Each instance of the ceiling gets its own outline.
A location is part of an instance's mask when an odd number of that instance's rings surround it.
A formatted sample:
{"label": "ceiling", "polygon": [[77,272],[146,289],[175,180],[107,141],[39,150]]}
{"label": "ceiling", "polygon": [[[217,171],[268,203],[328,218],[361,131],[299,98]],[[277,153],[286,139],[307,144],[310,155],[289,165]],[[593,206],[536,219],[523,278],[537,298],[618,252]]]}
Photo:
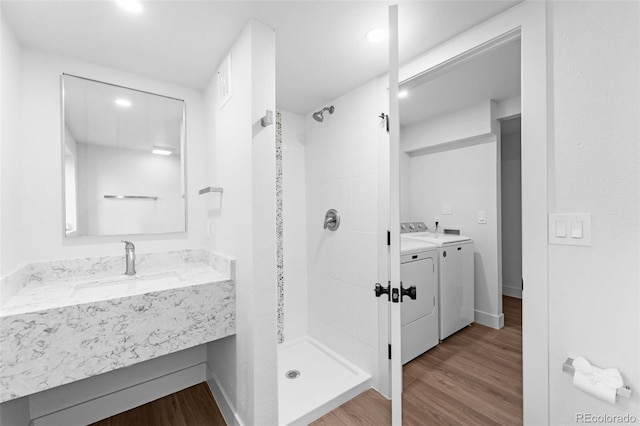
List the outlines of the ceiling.
{"label": "ceiling", "polygon": [[[275,29],[276,42],[277,98],[278,108],[301,114],[305,114],[375,77],[385,73],[388,66],[387,46],[385,42],[376,44],[366,41],[365,33],[375,27],[386,27],[389,2],[385,1],[158,1],[143,1],[144,11],[137,15],[127,14],[110,1],[2,1],[2,11],[14,28],[17,36],[23,45],[79,58],[127,71],[137,73],[202,90],[249,19],[255,19]],[[423,1],[399,1],[399,26],[400,62],[404,62],[520,2],[520,0]]]}
{"label": "ceiling", "polygon": [[402,126],[413,124],[427,119],[434,116],[443,114],[490,99],[495,101],[500,102],[520,96],[521,86],[521,52],[520,41],[518,40],[489,51],[453,66],[445,73],[439,73],[435,77],[425,76],[424,83],[417,85],[413,82],[407,90],[408,96],[400,100],[400,114]]}

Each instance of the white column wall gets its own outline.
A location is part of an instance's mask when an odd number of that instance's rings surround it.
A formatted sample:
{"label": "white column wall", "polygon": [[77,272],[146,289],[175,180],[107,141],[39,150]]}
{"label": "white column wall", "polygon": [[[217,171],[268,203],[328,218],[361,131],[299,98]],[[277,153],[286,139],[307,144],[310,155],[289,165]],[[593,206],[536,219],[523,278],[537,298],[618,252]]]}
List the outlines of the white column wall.
{"label": "white column wall", "polygon": [[23,157],[19,123],[20,119],[21,55],[21,47],[7,19],[2,15],[0,42],[0,91],[1,95],[0,112],[0,129],[1,133],[0,158],[0,236],[0,274],[5,273],[24,262],[24,243],[22,235],[22,208],[21,204],[22,178],[21,170]]}
{"label": "white column wall", "polygon": [[252,20],[244,29],[230,50],[232,61],[231,81],[232,97],[221,109],[218,104],[217,76],[212,79],[206,89],[207,114],[212,120],[208,125],[207,186],[223,186],[224,194],[209,194],[206,201],[210,239],[207,244],[212,250],[226,254],[236,259],[236,336],[210,343],[208,347],[208,362],[213,378],[226,395],[237,422],[244,424],[277,424],[276,339],[275,182],[275,126],[261,127],[260,120],[267,110],[275,111],[275,48],[273,30]]}
{"label": "white column wall", "polygon": [[[592,213],[592,247],[549,245],[549,346],[550,424],[575,424],[580,413],[599,415],[631,415],[640,418],[640,311],[640,156],[640,2],[585,2],[550,2],[548,20],[551,43],[549,47],[552,105],[549,115],[551,122],[549,162],[549,209],[551,213]],[[633,391],[632,399],[618,398],[616,405],[610,405],[575,388],[570,377],[560,367],[567,357],[583,356],[601,368],[617,367]]]}

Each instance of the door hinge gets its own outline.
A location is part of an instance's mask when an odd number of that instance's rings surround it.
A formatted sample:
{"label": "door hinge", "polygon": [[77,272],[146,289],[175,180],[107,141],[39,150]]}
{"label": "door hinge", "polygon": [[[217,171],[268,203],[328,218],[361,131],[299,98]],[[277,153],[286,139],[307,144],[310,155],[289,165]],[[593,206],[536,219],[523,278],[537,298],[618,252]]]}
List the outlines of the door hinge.
{"label": "door hinge", "polygon": [[387,246],[388,246],[392,245],[390,244],[391,236],[390,231],[387,231]]}
{"label": "door hinge", "polygon": [[392,345],[390,344],[388,344],[388,359],[391,360],[392,358]]}

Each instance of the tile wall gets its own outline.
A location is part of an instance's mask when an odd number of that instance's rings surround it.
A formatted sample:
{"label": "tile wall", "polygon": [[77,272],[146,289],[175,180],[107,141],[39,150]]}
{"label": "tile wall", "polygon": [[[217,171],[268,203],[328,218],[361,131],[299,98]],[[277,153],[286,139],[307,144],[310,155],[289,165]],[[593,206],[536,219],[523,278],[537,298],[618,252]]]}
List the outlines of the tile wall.
{"label": "tile wall", "polygon": [[279,281],[282,291],[279,301],[279,323],[283,341],[289,341],[308,334],[307,284],[306,189],[304,116],[284,111],[279,111],[276,124],[280,123],[280,154],[276,156],[281,163],[281,181],[280,185],[281,199],[282,234],[277,234],[281,241],[279,246],[281,257]]}
{"label": "tile wall", "polygon": [[[305,117],[306,133],[305,160],[306,176],[308,290],[308,333],[368,372],[376,375],[378,338],[378,306],[372,290],[377,279],[378,144],[377,134],[380,121],[377,109],[377,83],[372,81],[327,104],[336,107],[333,115],[325,113],[323,122],[314,121],[310,114]],[[336,209],[341,215],[340,228],[334,232],[323,229],[325,213],[331,208]]]}

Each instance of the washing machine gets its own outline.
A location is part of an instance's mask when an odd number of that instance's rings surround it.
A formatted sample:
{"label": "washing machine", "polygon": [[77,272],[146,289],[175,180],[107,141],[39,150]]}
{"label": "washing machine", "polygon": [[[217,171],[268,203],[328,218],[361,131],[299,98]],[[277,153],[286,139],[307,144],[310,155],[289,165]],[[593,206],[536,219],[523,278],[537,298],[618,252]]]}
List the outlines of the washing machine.
{"label": "washing machine", "polygon": [[401,279],[403,288],[416,287],[416,300],[404,297],[401,307],[402,326],[401,330],[402,342],[402,363],[405,364],[433,347],[439,343],[438,319],[438,287],[437,282],[438,260],[438,247],[433,244],[419,240],[401,239]]}
{"label": "washing machine", "polygon": [[432,244],[438,246],[438,283],[439,333],[439,339],[443,340],[463,328],[474,322],[475,312],[474,251],[474,245],[471,238],[463,235],[441,234],[427,232],[424,223],[414,222],[401,225],[403,241],[417,241]]}

